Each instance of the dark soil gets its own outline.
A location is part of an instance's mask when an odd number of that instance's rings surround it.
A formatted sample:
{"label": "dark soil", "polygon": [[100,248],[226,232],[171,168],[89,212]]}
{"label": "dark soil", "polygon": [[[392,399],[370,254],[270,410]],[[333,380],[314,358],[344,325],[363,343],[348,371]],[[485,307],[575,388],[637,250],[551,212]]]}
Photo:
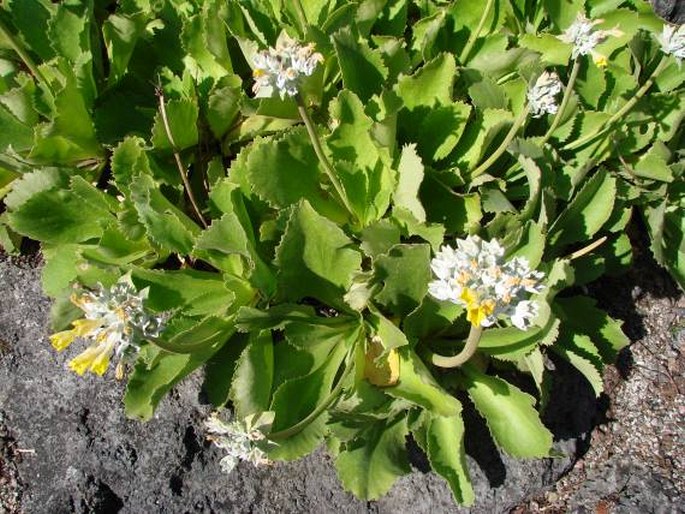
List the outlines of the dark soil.
{"label": "dark soil", "polygon": [[[202,375],[192,375],[163,400],[153,420],[145,424],[125,418],[121,401],[124,386],[110,378],[81,378],[66,370],[67,355],[54,352],[47,339],[49,302],[40,291],[40,258],[9,259],[0,255],[0,509],[0,513],[52,513],[325,512],[459,512],[443,479],[428,471],[424,457],[410,447],[415,471],[398,481],[387,496],[375,502],[362,502],[341,489],[331,461],[323,450],[297,462],[257,469],[244,462],[228,477],[219,471],[220,451],[206,443],[200,423],[211,411],[200,392]],[[669,278],[643,251],[628,276],[603,281],[587,290],[615,317],[626,321],[625,330],[635,343],[622,353],[618,366],[608,368],[605,378],[607,394],[597,401],[582,377],[559,362],[551,407],[544,416],[565,458],[522,461],[498,453],[477,415],[467,414],[467,450],[477,501],[471,512],[487,513],[522,512],[680,512],[685,504],[685,423],[685,407],[682,348],[685,337],[685,302]]]}

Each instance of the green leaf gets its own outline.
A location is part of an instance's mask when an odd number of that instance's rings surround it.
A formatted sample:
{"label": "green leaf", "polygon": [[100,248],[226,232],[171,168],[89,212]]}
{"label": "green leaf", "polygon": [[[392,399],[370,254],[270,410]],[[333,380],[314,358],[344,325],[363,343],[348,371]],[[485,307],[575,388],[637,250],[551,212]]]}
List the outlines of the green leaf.
{"label": "green leaf", "polygon": [[227,41],[226,19],[228,15],[225,3],[217,0],[210,0],[201,3],[202,12],[188,17],[184,21],[181,36],[183,46],[187,53],[184,59],[184,63],[194,76],[200,78],[211,77],[217,79],[233,71]]}
{"label": "green leaf", "polygon": [[10,147],[18,152],[24,152],[30,150],[33,143],[33,137],[34,133],[31,125],[28,125],[17,119],[13,113],[9,111],[5,104],[0,107],[0,127],[2,127],[2,131],[0,131],[0,151],[4,151]]}
{"label": "green leaf", "polygon": [[155,117],[151,138],[152,143],[157,150],[174,150],[179,151],[193,146],[197,144],[199,139],[197,124],[198,122],[199,110],[195,99],[173,99],[166,101],[165,106],[168,128],[173,140],[173,144],[169,139],[162,115],[158,112]]}
{"label": "green leaf", "polygon": [[12,24],[17,28],[23,39],[28,45],[42,60],[46,61],[55,56],[55,52],[52,46],[49,37],[48,24],[55,12],[56,6],[45,0],[11,0],[8,4],[8,10],[11,14]]}
{"label": "green leaf", "polygon": [[233,125],[239,113],[240,107],[240,92],[238,88],[229,86],[214,88],[209,95],[206,115],[207,121],[213,134],[217,139],[221,139]]}
{"label": "green leaf", "polygon": [[428,60],[434,57],[435,49],[435,44],[440,32],[443,28],[447,18],[445,9],[440,9],[431,15],[417,21],[412,27],[412,36],[411,49],[420,54],[424,61]]}
{"label": "green leaf", "polygon": [[[603,383],[601,371],[597,364],[597,360],[598,356],[594,356],[590,353],[582,350],[579,351],[575,344],[568,344],[564,346],[560,345],[555,345],[552,350],[567,361],[583,374],[588,381],[594,392],[596,397],[599,397],[603,391]],[[580,335],[576,335],[573,340],[585,346],[592,345],[591,341],[586,336]]]}
{"label": "green leaf", "polygon": [[411,76],[400,76],[394,90],[403,101],[405,108],[411,111],[419,107],[433,108],[437,105],[450,104],[454,79],[456,74],[456,64],[454,58],[451,54],[442,54],[427,63]]}
{"label": "green leaf", "polygon": [[66,188],[68,184],[67,176],[58,169],[54,168],[38,168],[33,171],[24,174],[12,183],[12,190],[5,197],[3,201],[6,207],[11,210],[17,209],[27,201],[37,194],[60,188]]}
{"label": "green leaf", "polygon": [[269,410],[271,398],[274,362],[272,337],[270,331],[256,331],[250,334],[248,344],[238,360],[231,385],[230,396],[238,419],[243,419],[249,415]]}
{"label": "green leaf", "polygon": [[35,133],[35,142],[30,154],[31,159],[41,162],[52,163],[74,164],[81,160],[102,158],[103,150],[96,137],[93,122],[83,96],[83,92],[78,83],[71,64],[60,58],[50,70],[60,77],[60,88],[55,94],[53,120],[36,126]]}
{"label": "green leaf", "polygon": [[568,206],[555,221],[550,229],[548,238],[550,246],[560,249],[564,246],[574,242],[588,240],[600,229],[609,218],[612,212],[616,193],[616,180],[602,169],[590,178],[570,202]]}
{"label": "green leaf", "polygon": [[375,124],[372,119],[365,114],[363,105],[357,96],[344,89],[331,104],[330,110],[331,118],[337,126],[326,139],[327,146],[331,153],[336,171],[355,213],[364,226],[379,219],[386,213],[390,202],[390,196],[394,183],[394,173],[386,163],[389,158],[387,150],[379,148],[370,135]]}
{"label": "green leaf", "polygon": [[[244,258],[251,266],[255,266],[249,248],[250,242],[237,216],[233,213],[226,213],[221,218],[213,220],[211,225],[200,233],[195,242],[194,254],[199,257],[209,262],[220,269],[227,271],[231,271],[234,265],[230,260],[230,256],[239,255]],[[229,258],[229,262],[225,261]]]}
{"label": "green leaf", "polygon": [[206,363],[204,369],[205,372],[202,390],[206,392],[208,398],[212,405],[217,408],[225,405],[229,401],[231,385],[238,359],[239,359],[248,342],[248,337],[244,334],[235,333],[216,353]]}
{"label": "green leaf", "polygon": [[430,264],[430,245],[423,244],[415,245],[400,244],[392,247],[385,253],[376,257],[374,262],[375,278],[382,283],[382,289],[374,298],[396,315],[405,316],[420,304],[427,292],[428,283],[431,279]]}
{"label": "green leaf", "polygon": [[304,198],[317,207],[325,198],[319,186],[321,178],[316,156],[304,128],[300,127],[277,139],[257,139],[249,149],[246,162],[249,184],[254,192],[260,197],[276,208],[282,208],[295,203]]}
{"label": "green leaf", "polygon": [[484,417],[492,435],[499,446],[511,456],[522,458],[539,458],[549,456],[553,440],[552,433],[543,425],[535,408],[535,399],[504,380],[480,373],[474,366],[468,364],[463,367],[465,383],[469,395],[479,413]]}
{"label": "green leaf", "polygon": [[[517,360],[540,346],[552,344],[558,338],[560,322],[554,317],[549,317],[543,327],[532,327],[524,332],[516,327],[494,328],[485,331],[479,343],[479,350],[487,354],[502,360]],[[549,312],[549,307],[541,305],[541,313]]]}
{"label": "green leaf", "polygon": [[483,216],[481,198],[478,193],[462,194],[453,191],[442,179],[439,175],[430,173],[421,185],[421,196],[426,209],[428,221],[436,223],[444,226],[447,234],[459,234],[470,233],[478,229]]}
{"label": "green leaf", "polygon": [[380,91],[388,75],[388,70],[383,63],[380,52],[371,49],[365,39],[357,39],[351,29],[346,27],[340,30],[332,36],[341,71],[344,87],[352,91],[363,101],[367,101],[376,93]]}
{"label": "green leaf", "polygon": [[542,61],[548,65],[553,66],[567,66],[571,57],[572,45],[561,41],[556,35],[548,34],[542,34],[538,35],[530,34],[524,34],[519,40],[519,44],[523,47],[538,52]]}
{"label": "green leaf", "polygon": [[403,332],[390,320],[381,313],[370,303],[367,319],[374,332],[374,336],[378,338],[380,343],[385,350],[389,350],[410,344]]}
{"label": "green leaf", "polygon": [[558,29],[563,30],[570,26],[575,20],[578,13],[580,12],[584,13],[584,0],[543,0],[542,4],[543,4],[545,10]]}
{"label": "green leaf", "polygon": [[84,201],[71,191],[60,190],[58,191],[45,191],[35,194],[25,201],[16,209],[9,214],[8,218],[11,228],[19,233],[40,241],[48,243],[77,243],[101,236],[102,232],[101,220],[93,213],[84,208]]}
{"label": "green leaf", "polygon": [[475,497],[471,483],[466,458],[464,442],[464,436],[465,428],[461,413],[448,417],[430,415],[426,422],[426,433],[427,453],[432,468],[446,480],[452,492],[455,501],[461,505],[469,506],[473,504]]}
{"label": "green leaf", "polygon": [[400,243],[400,231],[395,224],[386,219],[383,219],[364,228],[361,235],[361,248],[366,255],[373,258],[378,255],[386,252],[394,245]]}
{"label": "green leaf", "polygon": [[308,202],[303,201],[294,210],[290,218],[284,235],[276,252],[276,263],[280,270],[278,278],[280,296],[285,300],[297,301],[306,297],[313,297],[330,305],[346,309],[343,299],[344,294],[351,284],[353,274],[360,269],[361,255],[352,246],[352,242],[337,225],[316,213]]}
{"label": "green leaf", "polygon": [[216,273],[204,272],[192,270],[149,270],[132,266],[132,275],[135,283],[139,288],[150,287],[149,295],[145,305],[152,310],[160,312],[182,308],[184,315],[190,316],[225,315],[231,308],[236,295],[233,291],[229,290],[221,277]]}
{"label": "green leaf", "polygon": [[424,168],[420,158],[416,152],[416,145],[411,144],[403,146],[398,169],[398,179],[396,188],[393,194],[393,199],[394,205],[405,209],[411,213],[418,222],[426,222],[426,214],[422,204],[418,197],[419,190],[424,177]]}
{"label": "green leaf", "polygon": [[509,128],[513,119],[512,113],[508,110],[494,109],[485,109],[482,111],[476,111],[475,119],[471,119],[468,124],[453,153],[457,158],[455,163],[461,170],[471,170],[486,156],[490,146],[504,130]]}
{"label": "green leaf", "polygon": [[165,352],[149,344],[141,350],[139,357],[128,383],[124,399],[124,403],[127,416],[140,419],[146,421],[152,418],[155,409],[162,397],[178,382],[206,361],[219,349],[220,345],[198,352],[190,354],[173,354]]}
{"label": "green leaf", "polygon": [[[272,427],[273,432],[289,429],[309,416],[329,396],[337,373],[345,357],[347,349],[341,344],[333,350],[327,360],[315,370],[307,375],[285,381],[275,390],[270,410],[275,411],[275,418]],[[278,440],[278,446],[268,454],[272,457],[281,460],[293,460],[299,458],[312,451],[321,444],[324,436],[325,421],[327,416],[325,411],[303,430],[287,438]]]}
{"label": "green leaf", "polygon": [[406,418],[402,415],[394,419],[377,421],[364,430],[357,438],[347,443],[335,460],[335,465],[344,488],[350,491],[358,497],[367,500],[377,499],[387,492],[399,477],[409,472],[410,468],[407,461],[405,449],[405,438],[408,433]]}
{"label": "green leaf", "polygon": [[590,298],[582,296],[573,296],[575,297],[557,298],[554,305],[555,310],[567,329],[572,332],[587,335],[597,347],[606,363],[615,361],[619,351],[631,342],[621,329],[621,323],[613,319],[604,311],[596,307],[596,301]]}
{"label": "green leaf", "polygon": [[164,196],[155,182],[149,175],[141,174],[133,178],[130,185],[131,191],[131,199],[135,206],[140,222],[146,227],[149,238],[166,250],[186,255],[191,254],[194,243],[194,238],[200,234],[200,227],[177,208]]}
{"label": "green leaf", "polygon": [[120,80],[126,72],[133,52],[139,39],[144,33],[147,23],[151,17],[149,13],[138,12],[134,14],[111,14],[103,24],[102,29],[103,38],[106,46],[110,65],[109,83],[112,84]]}
{"label": "green leaf", "polygon": [[404,399],[429,411],[438,416],[460,416],[462,407],[461,403],[441,387],[415,352],[409,348],[400,348],[398,351],[400,359],[400,379],[396,386],[384,388],[384,392],[391,396]]}

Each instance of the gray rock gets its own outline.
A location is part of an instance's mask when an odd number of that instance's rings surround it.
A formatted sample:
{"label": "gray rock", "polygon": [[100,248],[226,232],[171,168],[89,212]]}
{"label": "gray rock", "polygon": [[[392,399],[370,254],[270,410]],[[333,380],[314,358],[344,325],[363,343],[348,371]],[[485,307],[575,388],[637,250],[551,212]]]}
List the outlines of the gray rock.
{"label": "gray rock", "polygon": [[651,0],[655,12],[665,19],[672,23],[679,24],[685,23],[685,0]]}
{"label": "gray rock", "polygon": [[[112,380],[95,377],[80,378],[66,369],[69,351],[58,355],[47,342],[49,301],[41,294],[39,269],[17,265],[0,257],[0,337],[8,348],[0,362],[0,421],[21,456],[5,464],[16,470],[14,491],[0,490],[0,511],[12,512],[10,492],[20,499],[22,512],[30,514],[87,513],[279,512],[414,513],[464,512],[455,506],[445,481],[428,470],[425,458],[413,451],[416,470],[398,481],[387,496],[374,503],[358,500],[342,489],[328,455],[322,450],[297,462],[256,469],[243,462],[229,477],[220,472],[221,451],[207,444],[201,430],[201,420],[212,410],[200,396],[201,376],[198,372],[184,381],[161,403],[153,419],[146,423],[126,419],[121,402],[124,386]],[[506,512],[529,495],[537,494],[553,482],[575,462],[577,434],[586,434],[591,427],[595,400],[590,396],[590,409],[582,402],[566,402],[554,412],[548,413],[548,424],[564,437],[557,447],[568,455],[564,458],[523,461],[500,455],[486,434],[484,424],[472,413],[467,420],[470,428],[467,446],[477,503],[471,512]],[[578,380],[572,394],[587,399],[578,389]]]}

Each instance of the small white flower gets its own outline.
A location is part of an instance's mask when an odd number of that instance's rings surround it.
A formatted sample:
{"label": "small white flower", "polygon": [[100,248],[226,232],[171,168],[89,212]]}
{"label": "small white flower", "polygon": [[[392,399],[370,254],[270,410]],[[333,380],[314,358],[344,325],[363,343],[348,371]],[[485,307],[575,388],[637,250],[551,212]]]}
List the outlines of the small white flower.
{"label": "small white flower", "polygon": [[685,25],[681,25],[677,27],[670,25],[664,25],[662,34],[658,38],[664,53],[674,56],[677,59],[679,66],[685,58]]}
{"label": "small white flower", "polygon": [[[151,314],[143,306],[148,294],[148,289],[137,291],[129,275],[125,275],[108,290],[99,285],[96,290],[76,293],[71,296],[71,301],[84,312],[84,317],[73,322],[73,328],[50,336],[51,343],[58,351],[62,351],[78,338],[86,339],[91,342],[90,347],[70,361],[69,368],[82,376],[87,370],[102,376],[108,368],[112,355],[118,356],[120,365],[125,359],[138,352],[145,337],[157,337],[163,329],[167,318],[166,314]],[[123,371],[122,367],[117,366],[117,376]]]}
{"label": "small white flower", "polygon": [[598,66],[602,67],[607,65],[607,57],[595,51],[595,47],[604,41],[610,36],[618,37],[624,34],[616,28],[608,30],[595,30],[594,26],[603,22],[601,19],[595,20],[589,20],[584,13],[579,12],[576,19],[558,38],[567,43],[573,44],[572,57],[575,58],[581,55],[592,55],[594,61]]}
{"label": "small white flower", "polygon": [[215,412],[203,423],[208,434],[207,438],[213,442],[217,447],[227,451],[227,455],[221,459],[220,465],[223,472],[230,473],[240,461],[246,461],[256,466],[271,464],[266,454],[260,446],[270,444],[262,431],[269,424],[258,424],[260,420],[255,420],[254,415],[242,421],[225,421],[220,418],[219,412]]}
{"label": "small white flower", "polygon": [[528,91],[527,96],[531,111],[532,117],[540,117],[546,114],[556,114],[558,110],[558,106],[556,97],[562,90],[562,85],[557,74],[553,72],[544,71],[539,77],[532,88]]}
{"label": "small white flower", "polygon": [[521,330],[525,331],[530,327],[530,323],[538,315],[538,307],[536,303],[524,299],[515,306],[514,311],[511,315],[512,324]]}
{"label": "small white flower", "polygon": [[314,51],[314,44],[302,46],[286,36],[282,36],[275,47],[259,52],[253,59],[254,68],[253,75],[255,82],[253,86],[253,93],[262,96],[270,96],[275,89],[281,97],[297,95],[302,77],[312,75],[317,65],[323,61],[323,56],[319,53]]}
{"label": "small white flower", "polygon": [[539,282],[545,275],[541,272],[531,270],[528,261],[520,256],[503,263],[504,248],[495,240],[488,242],[484,241],[477,236],[470,236],[465,239],[457,241],[457,250],[445,245],[440,249],[430,264],[436,279],[429,283],[428,291],[431,296],[442,301],[449,301],[464,306],[467,311],[467,318],[472,324],[487,327],[493,325],[498,318],[509,318],[514,326],[523,330],[528,328],[537,315],[538,309],[536,303],[525,298],[530,294],[540,293],[544,288]]}

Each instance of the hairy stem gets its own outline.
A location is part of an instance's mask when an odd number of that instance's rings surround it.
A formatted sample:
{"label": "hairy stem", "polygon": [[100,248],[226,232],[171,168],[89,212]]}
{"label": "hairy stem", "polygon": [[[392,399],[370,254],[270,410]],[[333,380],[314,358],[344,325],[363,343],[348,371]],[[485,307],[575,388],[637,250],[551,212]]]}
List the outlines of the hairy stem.
{"label": "hairy stem", "polygon": [[468,361],[473,356],[477,349],[483,330],[481,326],[472,324],[469,334],[464,347],[460,353],[454,356],[449,357],[436,354],[431,352],[430,356],[432,364],[438,367],[447,368],[454,368],[459,367]]}
{"label": "hairy stem", "polygon": [[175,143],[167,116],[165,105],[164,93],[158,92],[159,106],[159,110],[167,137],[171,145],[176,165],[194,212],[196,216],[205,229],[208,225],[202,214],[197,202],[190,184],[176,144]]}
{"label": "hairy stem", "polygon": [[569,260],[573,260],[583,256],[591,252],[601,245],[607,240],[607,236],[604,236],[584,247],[570,254],[567,258]]}
{"label": "hairy stem", "polygon": [[514,122],[505,138],[496,150],[491,154],[489,158],[472,171],[468,176],[473,179],[486,172],[499,158],[506,150],[527,118],[531,106],[526,105]]}
{"label": "hairy stem", "polygon": [[544,145],[549,139],[560,123],[569,101],[576,81],[580,66],[580,61],[578,57],[575,58],[573,65],[560,106],[548,130],[544,136],[541,145]]}
{"label": "hairy stem", "polygon": [[611,118],[606,122],[600,128],[594,132],[565,146],[563,150],[573,150],[581,147],[597,138],[603,135],[612,128],[613,124],[620,120],[623,116],[629,112],[652,86],[656,78],[666,66],[668,62],[666,58],[662,56],[661,60],[644,84],[637,90],[630,100],[628,100],[624,106],[611,116]]}
{"label": "hairy stem", "polygon": [[471,33],[465,46],[460,55],[460,61],[463,65],[466,63],[475,43],[483,29],[492,8],[494,4],[494,0],[488,0],[478,24],[474,32]]}
{"label": "hairy stem", "polygon": [[326,174],[334,188],[338,197],[352,217],[356,217],[342,185],[337,176],[336,172],[325,154],[315,127],[312,121],[301,97],[297,94],[296,99],[300,116],[305,126],[315,152]]}

